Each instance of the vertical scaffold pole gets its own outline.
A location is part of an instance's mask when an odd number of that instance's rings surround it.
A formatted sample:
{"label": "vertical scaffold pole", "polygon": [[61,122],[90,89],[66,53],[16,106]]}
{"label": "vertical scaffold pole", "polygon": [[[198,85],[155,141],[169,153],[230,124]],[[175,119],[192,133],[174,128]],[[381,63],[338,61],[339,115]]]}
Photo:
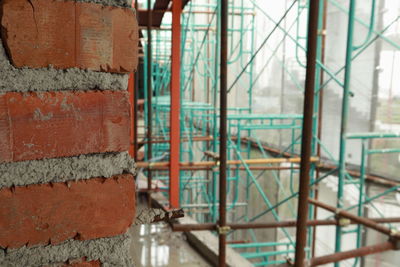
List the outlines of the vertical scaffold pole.
{"label": "vertical scaffold pole", "polygon": [[219,223],[219,267],[226,267],[226,230],[225,232],[226,224],[226,214],[227,172],[227,86],[227,67],[228,45],[228,30],[227,32],[228,24],[228,0],[221,0],[221,38],[220,75],[221,73],[220,80],[220,173],[219,188],[220,192]]}
{"label": "vertical scaffold pole", "polygon": [[[346,53],[345,72],[344,76],[343,97],[342,101],[341,122],[340,143],[339,166],[338,188],[337,199],[337,207],[342,209],[343,205],[344,182],[346,173],[346,168],[345,164],[346,158],[346,139],[348,119],[349,104],[350,92],[351,70],[352,62],[353,42],[354,26],[354,20],[356,4],[356,0],[350,0],[349,7],[349,18],[348,25],[347,42]],[[336,228],[336,235],[335,252],[340,252],[341,250],[342,231],[341,226],[337,225]],[[335,262],[335,267],[339,266],[339,262]]]}
{"label": "vertical scaffold pole", "polygon": [[301,156],[300,179],[297,220],[296,239],[295,262],[295,267],[301,267],[305,266],[305,262],[306,254],[305,250],[307,243],[308,200],[310,188],[310,170],[311,164],[310,160],[312,151],[312,138],[314,99],[316,71],[317,41],[318,20],[319,10],[319,0],[311,0],[310,3],[308,25],[307,61],[304,102],[303,113],[302,143],[301,150]]}
{"label": "vertical scaffold pole", "polygon": [[134,72],[129,74],[128,87],[129,96],[130,108],[130,113],[132,114],[130,122],[130,135],[129,154],[130,156],[135,159],[135,146],[134,142],[135,138],[135,110],[135,76]]}
{"label": "vertical scaffold pole", "polygon": [[[139,66],[138,68],[134,74],[133,95],[133,127],[133,155],[132,155],[135,161],[137,161],[138,151],[138,106],[138,102],[139,94],[138,96],[139,90],[138,91],[139,83]],[[135,9],[138,10],[138,0],[135,0],[132,4]]]}
{"label": "vertical scaffold pole", "polygon": [[[148,0],[147,3],[148,18],[147,23],[147,41],[148,39],[147,48],[147,124],[148,122],[147,129],[147,159],[150,160],[152,159],[152,96],[153,92],[152,91],[152,35],[151,31],[152,23],[152,17],[151,0]],[[148,193],[149,203],[151,203],[150,197],[152,186],[152,174],[150,168],[147,173],[148,177]]]}
{"label": "vertical scaffold pole", "polygon": [[181,0],[173,0],[172,9],[172,49],[171,68],[170,103],[170,164],[169,169],[170,173],[169,194],[170,206],[173,208],[178,208],[180,204],[179,196],[180,190],[180,184],[179,180],[180,174],[180,165],[179,167],[180,159],[180,72],[181,28],[180,20],[181,16],[182,4]]}

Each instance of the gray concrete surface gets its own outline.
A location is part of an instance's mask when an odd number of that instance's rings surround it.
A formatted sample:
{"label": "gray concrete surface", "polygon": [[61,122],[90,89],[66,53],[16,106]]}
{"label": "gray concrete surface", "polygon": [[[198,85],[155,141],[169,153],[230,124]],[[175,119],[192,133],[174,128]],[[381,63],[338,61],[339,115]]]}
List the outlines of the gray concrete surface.
{"label": "gray concrete surface", "polygon": [[127,7],[131,7],[132,3],[132,0],[75,0],[78,2],[86,2],[95,3],[107,6],[112,6]]}
{"label": "gray concrete surface", "polygon": [[98,72],[74,68],[62,70],[57,70],[51,67],[38,69],[22,68],[16,68],[10,63],[1,39],[0,40],[0,92],[21,91],[21,92],[34,91],[48,91],[71,90],[90,90],[94,89],[103,90],[127,90],[129,74],[115,74],[102,72]]}
{"label": "gray concrete surface", "polygon": [[87,179],[94,177],[110,177],[114,175],[125,173],[135,173],[135,164],[126,151],[120,153],[112,153],[100,154],[82,155],[75,157],[57,158],[17,162],[7,163],[0,163],[0,187],[22,186],[32,184],[40,184],[52,182],[63,182],[72,180]]}
{"label": "gray concrete surface", "polygon": [[63,263],[70,259],[78,259],[86,257],[88,261],[98,259],[103,263],[102,267],[130,267],[134,265],[129,254],[130,246],[132,245],[132,241],[130,235],[126,234],[110,238],[102,238],[93,240],[83,241],[70,240],[55,246],[51,245],[43,246],[38,246],[30,248],[24,247],[17,249],[8,250],[0,249],[0,267],[33,267],[46,266],[57,263]]}
{"label": "gray concrete surface", "polygon": [[[133,245],[131,248],[131,254],[134,260],[136,267],[206,267],[212,266],[206,261],[187,243],[185,235],[181,233],[171,232],[170,226],[163,222],[162,223],[150,224],[145,224],[132,226],[129,232],[131,233]],[[143,202],[138,201],[138,210],[145,210],[146,206]]]}

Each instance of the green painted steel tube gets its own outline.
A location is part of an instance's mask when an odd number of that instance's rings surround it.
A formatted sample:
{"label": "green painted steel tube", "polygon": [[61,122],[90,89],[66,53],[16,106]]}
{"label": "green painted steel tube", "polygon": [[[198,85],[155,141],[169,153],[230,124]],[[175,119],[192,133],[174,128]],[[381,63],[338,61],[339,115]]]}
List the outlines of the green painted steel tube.
{"label": "green painted steel tube", "polygon": [[364,41],[359,45],[354,46],[353,49],[354,51],[359,49],[366,45],[368,43],[372,36],[374,30],[375,24],[375,14],[376,0],[371,0],[371,4],[370,19],[367,36],[366,37]]}
{"label": "green painted steel tube", "polygon": [[288,246],[291,244],[287,242],[264,242],[262,243],[253,243],[235,244],[230,244],[229,246],[233,248],[246,248],[261,247],[265,247],[282,246]]}
{"label": "green painted steel tube", "polygon": [[294,253],[294,250],[288,250],[286,251],[275,251],[251,253],[241,253],[241,256],[248,259],[255,258],[263,257],[264,256],[273,256],[285,254]]}
{"label": "green painted steel tube", "polygon": [[[381,33],[374,30],[373,29],[373,33],[376,34],[384,41],[398,50],[400,50],[400,44],[396,43],[385,36]],[[349,14],[350,14],[350,9],[347,9],[338,2],[339,1],[333,0],[329,0],[330,2],[331,3],[337,7],[340,10]],[[368,29],[369,29],[369,24],[359,18],[354,16],[354,20],[358,22],[361,25]]]}
{"label": "green painted steel tube", "polygon": [[[351,80],[352,55],[353,49],[354,24],[354,20],[356,5],[356,0],[350,0],[349,5],[348,31],[347,35],[346,56],[346,64],[344,80],[343,95],[342,103],[341,120],[340,142],[339,163],[338,189],[337,198],[337,207],[342,209],[343,205],[344,182],[346,173],[346,168],[345,164],[346,160],[346,140],[349,108],[349,104]],[[342,227],[338,225],[336,228],[335,252],[341,252],[342,231]],[[339,263],[335,263],[335,267],[339,267],[341,265]]]}
{"label": "green painted steel tube", "polygon": [[[362,143],[361,162],[360,170],[359,185],[359,192],[358,209],[357,214],[359,217],[363,217],[364,213],[365,193],[365,182],[366,162],[367,152],[366,154],[367,148],[366,149],[367,144],[364,140]],[[356,248],[360,248],[362,245],[362,237],[363,233],[362,228],[363,230],[364,226],[360,224],[358,224],[356,230]],[[352,266],[356,266],[359,260],[359,257],[357,257],[354,262]]]}

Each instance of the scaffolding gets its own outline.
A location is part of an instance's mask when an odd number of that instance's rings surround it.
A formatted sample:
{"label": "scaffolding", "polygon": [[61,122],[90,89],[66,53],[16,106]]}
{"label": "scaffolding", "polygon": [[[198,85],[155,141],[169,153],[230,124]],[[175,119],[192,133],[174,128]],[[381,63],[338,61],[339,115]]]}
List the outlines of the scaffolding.
{"label": "scaffolding", "polygon": [[[175,226],[175,230],[214,230],[231,241],[230,247],[236,249],[256,266],[265,266],[289,263],[296,258],[296,266],[304,266],[298,261],[305,257],[312,266],[335,262],[336,267],[341,260],[353,258],[351,266],[359,266],[361,257],[376,252],[399,249],[399,236],[396,232],[400,218],[386,218],[375,204],[375,200],[400,191],[400,182],[373,175],[369,170],[370,156],[380,154],[400,153],[400,147],[374,148],[374,141],[383,139],[398,140],[400,135],[396,133],[375,133],[373,127],[364,133],[353,133],[348,130],[351,97],[358,93],[352,82],[352,63],[372,46],[382,42],[399,51],[400,45],[384,35],[399,21],[399,16],[383,25],[378,6],[384,1],[370,0],[368,21],[357,15],[356,0],[287,1],[280,17],[270,15],[257,0],[226,1],[206,0],[192,0],[179,3],[171,9],[157,9],[157,1],[147,1],[147,31],[142,30],[143,64],[142,79],[144,83],[144,120],[148,130],[140,141],[146,151],[144,162],[138,162],[138,167],[146,169],[149,182],[148,192],[161,191],[170,199],[170,206],[181,206],[188,215],[194,217],[201,225]],[[270,67],[271,62],[278,62],[282,71],[296,89],[304,95],[304,111],[292,112],[260,113],[254,109],[254,88],[264,72],[254,70],[257,58],[262,70]],[[347,17],[347,30],[344,65],[332,67],[325,59],[327,16],[328,5]],[[341,95],[340,127],[338,157],[331,152],[324,142],[322,132],[324,91],[332,83]],[[323,225],[334,225],[336,229],[333,254],[326,256],[316,255],[316,227]],[[317,186],[333,176],[337,178],[337,201],[334,207],[321,202]],[[387,235],[389,242],[367,247],[365,243],[365,232],[367,227]],[[348,142],[359,142],[360,156],[359,170],[348,168]],[[220,79],[227,79],[226,92],[236,97],[236,107],[227,107],[225,116],[221,111],[224,97]],[[276,228],[278,232],[271,242],[259,240],[256,229]],[[263,16],[271,26],[264,32],[261,41],[255,25],[257,16]],[[357,193],[357,204],[345,205],[345,189],[352,187]],[[275,53],[281,50],[293,49],[294,60],[278,59]],[[368,182],[385,187],[385,191],[372,196],[367,189]],[[345,252],[342,245],[346,234],[355,236],[351,250]],[[355,26],[365,28],[365,40],[354,42]],[[254,193],[262,200],[263,210],[254,215]],[[221,194],[221,164],[226,172],[226,194]],[[325,219],[318,219],[317,207],[334,213]],[[161,24],[154,27],[152,17],[159,12],[164,16]],[[227,53],[226,67],[231,71],[223,73],[220,54]],[[269,178],[268,183],[280,193],[275,198],[262,178]],[[367,218],[366,208],[378,214],[379,218]],[[226,210],[228,224],[221,216],[221,206]],[[264,51],[269,51],[269,57],[259,59]],[[297,226],[297,243],[295,233],[288,228]],[[226,161],[220,149],[225,144]],[[237,229],[243,230],[247,234],[236,234]],[[178,21],[181,27],[173,33]],[[226,127],[226,136],[220,133]],[[248,239],[236,240],[245,235]],[[223,28],[225,18],[228,28]]]}

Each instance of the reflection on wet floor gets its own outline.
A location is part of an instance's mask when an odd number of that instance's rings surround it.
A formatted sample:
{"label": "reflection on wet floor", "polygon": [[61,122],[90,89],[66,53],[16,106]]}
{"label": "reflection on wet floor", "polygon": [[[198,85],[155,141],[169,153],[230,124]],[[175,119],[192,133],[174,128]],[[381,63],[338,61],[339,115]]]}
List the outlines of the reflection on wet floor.
{"label": "reflection on wet floor", "polygon": [[130,230],[133,237],[132,255],[136,266],[139,267],[157,267],[168,266],[177,267],[181,266],[190,267],[206,267],[211,266],[199,255],[194,250],[185,240],[185,236],[181,233],[172,232],[169,226],[165,223],[158,223],[156,224],[152,224],[133,226]]}

